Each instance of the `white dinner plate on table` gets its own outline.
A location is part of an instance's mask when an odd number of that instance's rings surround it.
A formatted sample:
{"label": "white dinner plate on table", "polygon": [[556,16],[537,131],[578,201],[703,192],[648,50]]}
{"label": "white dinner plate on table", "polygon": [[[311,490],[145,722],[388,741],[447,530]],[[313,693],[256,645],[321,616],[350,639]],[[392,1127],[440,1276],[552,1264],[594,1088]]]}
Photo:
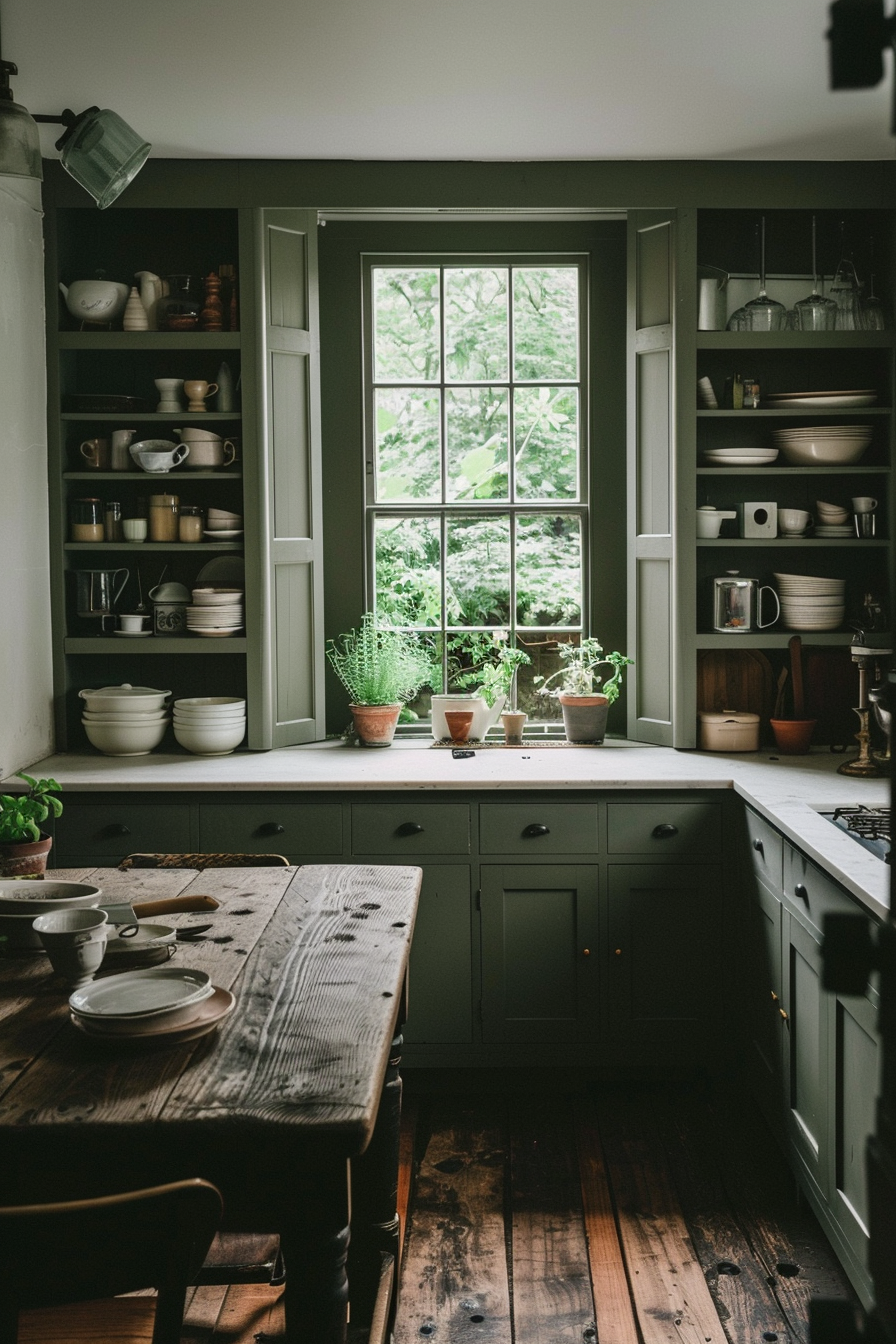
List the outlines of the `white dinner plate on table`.
{"label": "white dinner plate on table", "polygon": [[179,1045],[198,1039],[214,1030],[233,1010],[236,1004],[235,996],[228,990],[214,986],[212,994],[195,1006],[195,1016],[178,1024],[160,1023],[113,1034],[97,1031],[94,1020],[81,1016],[74,1012],[70,1014],[73,1025],[86,1036],[105,1045],[118,1046],[125,1042],[141,1045]]}
{"label": "white dinner plate on table", "polygon": [[163,966],[130,971],[93,982],[76,990],[69,998],[69,1005],[79,1016],[91,1019],[99,1029],[105,1024],[112,1030],[133,1024],[135,1019],[145,1019],[183,1013],[214,992],[208,972]]}

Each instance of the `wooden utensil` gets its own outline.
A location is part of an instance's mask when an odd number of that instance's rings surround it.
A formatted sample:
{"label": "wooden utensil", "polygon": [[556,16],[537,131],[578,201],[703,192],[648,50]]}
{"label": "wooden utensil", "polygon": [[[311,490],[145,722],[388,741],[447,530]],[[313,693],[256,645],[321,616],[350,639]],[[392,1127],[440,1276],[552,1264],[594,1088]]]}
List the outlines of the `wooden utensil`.
{"label": "wooden utensil", "polygon": [[795,635],[789,640],[789,648],[791,664],[791,673],[793,685],[793,704],[794,718],[798,720],[805,719],[805,709],[803,683],[801,636]]}
{"label": "wooden utensil", "polygon": [[778,675],[777,684],[777,691],[772,718],[779,720],[783,717],[784,695],[784,687],[789,674],[787,667],[782,667]]}

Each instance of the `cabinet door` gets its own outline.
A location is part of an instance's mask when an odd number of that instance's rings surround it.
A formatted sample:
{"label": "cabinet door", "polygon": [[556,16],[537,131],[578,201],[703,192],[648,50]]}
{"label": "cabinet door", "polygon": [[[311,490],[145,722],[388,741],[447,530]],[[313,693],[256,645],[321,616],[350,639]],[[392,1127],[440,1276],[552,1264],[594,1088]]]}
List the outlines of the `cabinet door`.
{"label": "cabinet door", "polygon": [[611,865],[608,871],[609,942],[608,947],[608,1018],[620,1041],[673,1051],[677,1059],[687,1056],[724,1031],[728,1015],[721,982],[723,912],[729,908],[720,870],[712,865]]}
{"label": "cabinet door", "polygon": [[867,1274],[869,1224],[865,1153],[868,1137],[874,1132],[876,1100],[881,1090],[881,1055],[877,1021],[877,1006],[870,995],[847,997],[836,996],[832,999],[829,1044],[834,1060],[833,1086],[829,1088],[829,1126],[834,1137],[829,1166],[829,1199],[834,1217],[862,1272]]}
{"label": "cabinet door", "polygon": [[431,864],[423,866],[423,880],[410,957],[408,1019],[403,1032],[405,1041],[412,1044],[472,1043],[472,943],[469,866]]}
{"label": "cabinet door", "polygon": [[783,909],[784,989],[787,1037],[785,1048],[786,1119],[788,1134],[795,1156],[822,1196],[826,1183],[825,1163],[827,1158],[828,1130],[827,1090],[829,1078],[827,1000],[822,987],[821,936]]}
{"label": "cabinet door", "polygon": [[598,1027],[598,869],[589,865],[527,865],[484,865],[481,870],[482,1000],[483,1041],[490,1043],[596,1042]]}
{"label": "cabinet door", "polygon": [[784,1098],[782,1053],[785,1036],[786,1011],[783,1004],[781,951],[782,903],[779,895],[764,884],[756,881],[751,891],[747,893],[748,907],[746,911],[746,957],[744,991],[748,1021],[747,1026],[750,1052],[749,1069],[755,1096],[766,1117],[776,1130],[781,1130],[781,1109]]}
{"label": "cabinet door", "polygon": [[279,209],[250,212],[252,244],[241,265],[255,276],[258,311],[247,316],[247,341],[261,352],[257,365],[260,445],[258,480],[247,483],[247,514],[252,510],[253,532],[264,541],[257,554],[250,548],[246,555],[247,593],[257,594],[256,612],[247,609],[247,619],[254,627],[248,666],[250,693],[259,708],[249,746],[266,749],[319,740],[325,736],[323,601],[316,211]]}

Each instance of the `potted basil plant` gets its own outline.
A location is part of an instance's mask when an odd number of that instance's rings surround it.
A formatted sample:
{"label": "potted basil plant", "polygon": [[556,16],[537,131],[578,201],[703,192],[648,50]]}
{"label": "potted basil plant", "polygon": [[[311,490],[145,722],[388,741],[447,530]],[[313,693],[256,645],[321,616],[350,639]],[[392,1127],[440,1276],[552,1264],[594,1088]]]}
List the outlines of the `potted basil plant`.
{"label": "potted basil plant", "polygon": [[45,872],[53,838],[41,831],[41,826],[50,816],[59,817],[64,807],[59,799],[51,795],[50,790],[60,790],[60,785],[53,779],[37,780],[21,771],[16,775],[29,786],[27,791],[13,795],[0,795],[0,877],[8,878],[37,876]]}
{"label": "potted basil plant", "polygon": [[379,622],[375,613],[367,612],[360,626],[327,643],[327,656],[336,674],[348,693],[353,721],[361,745],[373,747],[390,746],[402,708],[430,678],[431,664],[416,635]]}
{"label": "potted basil plant", "polygon": [[[605,653],[597,638],[589,637],[577,644],[565,643],[559,645],[560,668],[547,678],[535,677],[535,683],[541,683],[539,694],[556,696],[561,705],[567,741],[579,743],[601,744],[604,740],[609,706],[618,699],[622,682],[622,669],[634,661],[619,652]],[[605,679],[598,674],[598,667],[612,667],[612,674]],[[559,686],[551,687],[552,682],[559,682]]]}

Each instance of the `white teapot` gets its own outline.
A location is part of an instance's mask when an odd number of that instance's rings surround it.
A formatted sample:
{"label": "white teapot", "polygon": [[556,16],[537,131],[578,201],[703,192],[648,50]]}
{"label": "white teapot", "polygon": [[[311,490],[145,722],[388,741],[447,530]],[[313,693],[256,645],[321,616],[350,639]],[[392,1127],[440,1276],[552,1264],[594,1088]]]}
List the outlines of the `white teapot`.
{"label": "white teapot", "polygon": [[100,324],[111,324],[122,316],[130,291],[127,285],[98,277],[91,280],[78,280],[67,286],[60,282],[59,287],[64,296],[69,313],[78,321]]}

